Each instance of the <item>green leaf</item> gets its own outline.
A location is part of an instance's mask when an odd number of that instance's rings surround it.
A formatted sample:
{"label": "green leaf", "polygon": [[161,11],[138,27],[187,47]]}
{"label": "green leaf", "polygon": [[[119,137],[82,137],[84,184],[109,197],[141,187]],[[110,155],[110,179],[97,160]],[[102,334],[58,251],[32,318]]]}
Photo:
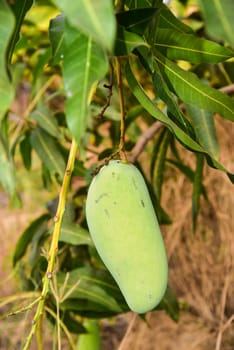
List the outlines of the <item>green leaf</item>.
{"label": "green leaf", "polygon": [[195,171],[193,187],[192,199],[192,203],[193,223],[193,228],[195,232],[197,225],[197,218],[199,213],[200,205],[200,198],[202,191],[202,183],[204,163],[204,155],[200,154],[197,154],[196,170]]}
{"label": "green leaf", "polygon": [[176,32],[178,32],[190,34],[194,34],[194,31],[190,27],[186,25],[181,21],[171,12],[167,6],[163,4],[161,8],[159,20],[159,28],[162,28],[174,30]]}
{"label": "green leaf", "polygon": [[131,10],[119,13],[116,14],[116,16],[118,24],[125,28],[128,31],[133,32],[139,35],[143,35],[146,28],[151,20],[159,10],[160,9],[154,8],[143,8],[139,9],[140,8],[132,10]]}
{"label": "green leaf", "polygon": [[19,39],[20,35],[21,27],[24,20],[26,14],[33,4],[33,0],[18,0],[13,2],[12,9],[15,16],[15,27],[13,32],[11,38],[8,49],[7,59],[8,63],[10,63],[13,53],[15,46]]}
{"label": "green leaf", "polygon": [[129,63],[127,62],[125,72],[127,81],[132,92],[139,102],[145,109],[148,113],[163,123],[170,129],[181,143],[190,149],[196,152],[200,152],[210,156],[210,165],[223,171],[226,172],[230,180],[234,183],[234,175],[232,174],[226,169],[215,159],[209,154],[208,150],[205,149],[194,140],[188,135],[176,124],[158,108],[155,105],[149,98],[144,91],[142,87],[135,78],[133,74]]}
{"label": "green leaf", "polygon": [[69,293],[68,296],[69,299],[82,299],[89,300],[98,304],[102,306],[104,310],[110,310],[114,312],[119,312],[123,311],[117,302],[115,298],[118,295],[121,300],[121,295],[118,288],[116,284],[107,271],[103,270],[93,269],[87,266],[85,267],[76,269],[66,274],[64,273],[59,273],[57,278],[58,282],[58,288],[64,288],[64,294]]}
{"label": "green leaf", "polygon": [[218,113],[226,119],[234,121],[234,101],[228,96],[221,92],[201,83],[197,76],[191,72],[185,71],[179,67],[174,63],[163,56],[159,52],[153,57],[157,62],[161,70],[161,71],[168,80],[172,87],[174,91],[185,103],[189,103],[197,106],[201,108],[209,110]]}
{"label": "green leaf", "polygon": [[178,321],[179,319],[179,313],[180,309],[178,300],[175,293],[172,289],[168,287],[162,301],[157,308],[157,309],[161,310],[165,310],[170,317],[175,321]]}
{"label": "green leaf", "polygon": [[68,125],[71,132],[79,145],[84,134],[87,122],[87,110],[92,89],[98,80],[104,77],[108,68],[108,62],[107,57],[104,51],[92,41],[91,37],[89,37],[74,29],[66,25],[65,30],[65,41],[64,64],[63,71],[64,85],[67,97],[66,106],[66,112]]}
{"label": "green leaf", "polygon": [[29,132],[25,132],[23,140],[20,143],[20,152],[24,165],[27,170],[30,170],[31,166],[31,156],[32,148],[30,140],[30,134]]}
{"label": "green leaf", "polygon": [[[153,8],[151,7],[155,4],[155,0],[126,0],[125,2],[129,9],[134,9],[149,8]],[[162,2],[160,0],[158,1]]]}
{"label": "green leaf", "polygon": [[56,140],[47,133],[42,129],[40,128],[36,128],[38,129],[33,130],[30,138],[33,149],[34,148],[38,155],[41,160],[50,171],[55,174],[59,175],[59,178],[62,179],[64,175],[65,169],[65,162],[60,152],[58,146],[57,148]]}
{"label": "green leaf", "polygon": [[227,43],[234,48],[234,23],[233,19],[234,7],[234,2],[231,0],[212,0],[208,1],[198,0],[198,3],[201,9],[202,13],[204,17],[206,29],[209,35],[214,38],[221,40]]}
{"label": "green leaf", "polygon": [[51,44],[52,51],[52,55],[53,59],[52,60],[52,64],[56,65],[57,64],[64,58],[64,15],[60,14],[50,21],[49,32],[49,36]]}
{"label": "green leaf", "polygon": [[41,105],[43,106],[40,106],[35,110],[31,113],[30,118],[38,122],[39,126],[47,132],[47,133],[56,138],[60,139],[64,138],[59,128],[57,121],[53,115],[52,115],[50,109],[45,106]]}
{"label": "green leaf", "polygon": [[38,232],[42,230],[45,230],[47,226],[47,222],[50,218],[50,215],[47,213],[42,215],[32,222],[21,235],[16,245],[13,258],[13,267],[25,254],[28,246],[31,242],[33,238],[37,233]]}
{"label": "green leaf", "polygon": [[166,103],[168,110],[168,114],[186,133],[193,137],[194,135],[194,131],[192,126],[186,118],[182,111],[180,109],[178,104],[177,97],[170,91],[166,82],[158,67],[157,63],[154,62],[154,66],[155,70],[152,77],[154,87],[155,87],[156,92],[161,99]]}
{"label": "green leaf", "polygon": [[10,41],[11,35],[14,29],[15,21],[14,16],[11,11],[6,1],[4,0],[0,0],[0,46],[1,50],[0,55],[0,120],[2,119],[5,113],[12,101],[14,96],[14,91],[9,79],[7,71],[6,59],[6,55],[9,41]]}
{"label": "green leaf", "polygon": [[70,24],[80,30],[84,35],[88,37],[90,36],[92,40],[100,45],[104,48],[112,51],[113,46],[115,38],[116,28],[116,23],[113,9],[112,0],[82,0],[76,1],[56,0],[57,5],[64,13]]}
{"label": "green leaf", "polygon": [[[193,184],[194,180],[195,172],[188,166],[186,165],[181,162],[171,159],[167,159],[166,161],[170,164],[171,164],[178,168]],[[202,194],[206,200],[208,198],[205,187],[202,183]]]}
{"label": "green leaf", "polygon": [[186,108],[188,112],[198,140],[201,145],[206,149],[207,149],[212,156],[217,159],[218,159],[219,155],[219,146],[216,133],[214,121],[213,114],[212,112],[206,110],[200,109],[196,106],[187,104]]}
{"label": "green leaf", "polygon": [[214,42],[201,38],[197,37],[194,35],[181,33],[177,31],[169,29],[158,29],[156,38],[155,47],[159,49],[166,56],[171,59],[176,60],[184,60],[195,63],[216,63],[224,61],[229,58],[234,56],[234,52],[230,49],[222,46]]}
{"label": "green leaf", "polygon": [[168,148],[169,143],[171,134],[168,130],[169,129],[165,129],[160,143],[158,146],[156,157],[154,165],[154,177],[153,182],[156,195],[157,198],[160,203],[162,189],[164,174],[166,155]]}
{"label": "green leaf", "polygon": [[122,27],[118,25],[117,36],[115,46],[115,55],[117,56],[121,56],[130,54],[134,49],[140,46],[144,46],[148,47],[148,45],[145,41],[140,35],[127,31]]}
{"label": "green leaf", "polygon": [[7,148],[7,146],[4,141],[4,139],[0,132],[0,181],[4,188],[13,199],[13,195],[14,197],[16,186],[15,171],[12,159]]}
{"label": "green leaf", "polygon": [[66,222],[62,224],[62,225],[59,238],[59,241],[74,245],[80,245],[84,244],[86,245],[93,246],[93,243],[88,231],[83,228],[79,225],[74,223],[68,223]]}

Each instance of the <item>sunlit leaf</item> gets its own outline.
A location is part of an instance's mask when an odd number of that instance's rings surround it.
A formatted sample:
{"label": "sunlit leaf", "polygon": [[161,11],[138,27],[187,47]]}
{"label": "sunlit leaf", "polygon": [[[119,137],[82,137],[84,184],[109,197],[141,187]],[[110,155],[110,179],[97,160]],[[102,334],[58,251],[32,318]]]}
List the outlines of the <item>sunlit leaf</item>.
{"label": "sunlit leaf", "polygon": [[91,92],[93,87],[99,79],[102,79],[107,71],[108,67],[108,62],[107,57],[103,49],[93,42],[91,38],[72,28],[67,25],[65,31],[65,41],[64,62],[63,71],[64,85],[67,97],[66,106],[66,113],[68,125],[71,132],[79,145],[84,134],[85,129],[87,125],[87,111]]}
{"label": "sunlit leaf", "polygon": [[181,33],[177,31],[169,29],[157,29],[157,36],[155,44],[155,47],[161,50],[168,58],[176,60],[186,60],[190,62],[196,63],[205,62],[212,63],[216,63],[224,61],[229,58],[234,56],[234,51],[233,51],[214,42],[201,38],[197,37],[194,35]]}
{"label": "sunlit leaf", "polygon": [[104,48],[112,51],[113,46],[115,37],[116,29],[116,23],[113,9],[112,0],[82,0],[76,1],[56,0],[58,7],[62,10],[70,24],[71,24],[78,29],[84,34],[88,37],[90,36],[93,41],[99,44]]}
{"label": "sunlit leaf", "polygon": [[223,171],[226,172],[230,180],[234,183],[234,175],[232,174],[219,163],[216,159],[212,157],[208,150],[205,149],[189,136],[166,115],[159,109],[156,106],[145,93],[142,87],[138,82],[133,74],[129,63],[127,63],[125,72],[128,83],[133,93],[137,99],[149,114],[159,120],[167,126],[174,134],[181,143],[186,146],[190,149],[194,151],[200,152],[210,156],[211,160],[210,165]]}
{"label": "sunlit leaf", "polygon": [[213,114],[212,112],[203,109],[199,109],[197,106],[193,105],[188,105],[187,103],[186,108],[187,110],[191,119],[195,132],[200,144],[206,149],[214,156],[214,158],[218,159],[219,155],[219,146],[216,133]]}
{"label": "sunlit leaf", "polygon": [[0,0],[0,49],[1,47],[0,56],[0,120],[2,119],[12,100],[14,96],[14,92],[7,73],[6,56],[8,45],[12,33],[14,29],[15,21],[14,16],[10,9],[10,8],[5,0]]}
{"label": "sunlit leaf", "polygon": [[159,28],[162,28],[174,30],[176,32],[186,33],[190,34],[194,34],[194,31],[188,26],[178,19],[170,10],[167,6],[163,4],[161,8],[159,20]]}
{"label": "sunlit leaf", "polygon": [[173,62],[168,59],[158,52],[154,57],[164,75],[166,76],[174,91],[184,102],[196,105],[201,108],[220,113],[221,116],[229,120],[234,121],[234,101],[228,96],[223,93],[208,86],[202,83],[195,74],[191,72],[185,71],[179,67]]}
{"label": "sunlit leaf", "polygon": [[208,33],[211,37],[225,42],[234,47],[234,23],[233,19],[234,7],[234,2],[231,0],[212,0],[208,1],[198,0],[198,3],[201,9],[202,13],[204,17],[206,29]]}

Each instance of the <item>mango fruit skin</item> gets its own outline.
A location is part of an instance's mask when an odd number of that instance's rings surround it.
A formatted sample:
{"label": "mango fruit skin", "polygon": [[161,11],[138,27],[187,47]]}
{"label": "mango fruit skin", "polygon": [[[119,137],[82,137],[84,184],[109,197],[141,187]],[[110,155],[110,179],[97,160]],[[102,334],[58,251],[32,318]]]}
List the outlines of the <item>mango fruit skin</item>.
{"label": "mango fruit skin", "polygon": [[106,165],[102,167],[98,174],[94,177],[88,191],[86,206],[86,216],[89,230],[97,250],[104,263],[116,281],[130,309],[137,313],[144,313],[150,311],[158,305],[163,297],[167,286],[168,274],[168,266],[165,248],[157,218],[143,177],[140,172],[134,165],[120,161],[113,160]]}

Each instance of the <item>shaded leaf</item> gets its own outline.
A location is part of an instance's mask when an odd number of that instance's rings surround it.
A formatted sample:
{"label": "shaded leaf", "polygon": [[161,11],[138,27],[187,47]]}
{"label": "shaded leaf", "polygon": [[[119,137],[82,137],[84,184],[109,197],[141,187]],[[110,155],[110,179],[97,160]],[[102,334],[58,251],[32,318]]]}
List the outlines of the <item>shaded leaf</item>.
{"label": "shaded leaf", "polygon": [[32,148],[30,140],[30,134],[29,132],[25,132],[23,140],[20,143],[20,151],[21,155],[24,165],[27,170],[30,170],[31,166],[31,154]]}
{"label": "shaded leaf", "polygon": [[98,80],[103,78],[107,71],[108,67],[107,57],[104,51],[92,41],[91,37],[86,36],[80,32],[75,30],[67,25],[65,32],[65,41],[64,64],[63,71],[64,85],[67,97],[66,106],[66,112],[68,125],[71,132],[79,145],[85,130],[87,122],[87,110],[91,92],[93,87]]}
{"label": "shaded leaf", "polygon": [[197,37],[194,35],[181,33],[177,31],[169,29],[160,29],[160,27],[157,31],[157,35],[155,45],[156,49],[157,48],[165,54],[168,58],[176,60],[184,60],[195,63],[216,63],[224,61],[229,58],[234,57],[234,52],[230,49],[222,46],[214,42],[201,38]]}
{"label": "shaded leaf", "polygon": [[41,105],[43,106],[40,106],[30,114],[30,118],[38,122],[39,126],[47,132],[47,133],[56,138],[60,139],[64,138],[60,130],[56,119],[52,114],[50,110],[45,106]]}
{"label": "shaded leaf", "polygon": [[214,158],[218,159],[219,155],[219,146],[216,133],[214,121],[213,114],[212,112],[206,110],[200,109],[196,106],[187,104],[186,107],[187,110],[191,119],[197,138],[200,144],[212,154]]}
{"label": "shaded leaf", "polygon": [[65,273],[58,273],[58,288],[64,288],[64,294],[70,291],[69,298],[76,299],[86,299],[96,303],[102,306],[105,310],[109,310],[115,312],[121,312],[122,309],[116,300],[116,296],[121,301],[121,294],[116,284],[107,271],[103,270],[93,269],[87,266],[86,267],[75,269],[68,273],[68,279]]}
{"label": "shaded leaf", "polygon": [[64,15],[60,14],[50,21],[49,31],[49,35],[52,51],[52,55],[53,59],[52,60],[52,64],[56,65],[57,64],[64,58]]}
{"label": "shaded leaf", "polygon": [[157,309],[161,310],[165,310],[170,317],[175,321],[178,321],[179,319],[179,310],[180,312],[179,304],[178,300],[174,291],[169,287],[168,287],[162,301],[160,303]]}
{"label": "shaded leaf", "polygon": [[[173,165],[179,169],[193,184],[194,180],[194,174],[195,172],[188,166],[182,163],[183,162],[176,161],[172,159],[167,159],[167,162]],[[209,199],[208,198],[205,187],[202,183],[202,193],[205,199]]]}
{"label": "shaded leaf", "polygon": [[157,148],[157,152],[155,161],[154,166],[154,175],[153,182],[156,195],[156,196],[159,202],[161,198],[162,189],[164,174],[166,155],[170,139],[171,133],[167,130],[169,129],[165,129],[160,143]]}
{"label": "shaded leaf", "polygon": [[125,28],[128,31],[133,32],[139,35],[143,35],[144,32],[148,25],[151,20],[159,10],[160,9],[154,8],[144,8],[138,9],[140,8],[132,10],[131,10],[119,13],[116,14],[116,16],[118,24]]}
{"label": "shaded leaf", "polygon": [[12,100],[13,100],[14,94],[13,86],[10,83],[7,71],[6,58],[7,49],[9,41],[10,41],[11,35],[14,29],[15,21],[14,16],[10,9],[10,8],[5,0],[0,0],[0,46],[1,50],[0,55],[0,120],[2,119]]}
{"label": "shaded leaf", "polygon": [[148,44],[145,41],[140,35],[127,31],[122,27],[118,26],[116,42],[114,51],[116,56],[127,55],[131,53],[134,49],[140,46],[147,46],[148,48]]}
{"label": "shaded leaf", "polygon": [[223,41],[229,44],[230,46],[234,47],[234,38],[233,34],[234,30],[234,23],[233,19],[234,7],[234,2],[231,0],[214,0],[206,1],[198,0],[198,3],[201,9],[202,13],[204,17],[206,27],[208,34],[212,37]]}
{"label": "shaded leaf", "polygon": [[166,76],[174,91],[184,102],[196,105],[201,108],[217,112],[226,119],[234,121],[234,101],[228,96],[221,92],[201,83],[197,76],[191,72],[185,71],[179,67],[174,63],[163,56],[158,52],[154,57],[164,75]]}
{"label": "shaded leaf", "polygon": [[64,175],[65,169],[65,162],[56,143],[58,142],[41,128],[36,128],[38,129],[33,130],[31,134],[30,139],[33,148],[34,148],[41,160],[50,171],[54,174],[55,174],[59,175],[60,179],[62,179]]}
{"label": "shaded leaf", "polygon": [[116,23],[113,9],[112,0],[98,0],[100,1],[92,0],[69,1],[63,0],[56,0],[57,5],[62,10],[69,22],[71,24],[82,32],[85,36],[89,37],[90,36],[92,40],[100,45],[104,48],[112,51],[113,46],[115,38],[116,27]]}
{"label": "shaded leaf", "polygon": [[178,19],[170,10],[167,6],[163,4],[161,8],[159,20],[159,28],[162,28],[174,30],[176,32],[186,33],[190,34],[194,34],[194,31],[188,26]]}
{"label": "shaded leaf", "polygon": [[13,53],[15,46],[18,41],[19,40],[21,27],[24,20],[26,14],[33,4],[33,0],[18,0],[13,2],[12,9],[15,16],[15,27],[13,32],[11,38],[8,48],[7,61],[10,63]]}
{"label": "shaded leaf", "polygon": [[79,225],[74,223],[69,223],[65,222],[64,224],[63,222],[60,232],[59,241],[74,245],[81,245],[83,244],[93,246],[93,243],[90,236],[88,231],[83,228]]}
{"label": "shaded leaf", "polygon": [[13,258],[13,267],[25,254],[28,246],[31,242],[34,236],[35,235],[36,235],[38,231],[42,230],[43,229],[44,231],[47,225],[47,221],[50,219],[50,215],[46,213],[42,215],[31,223],[22,234],[19,239],[16,245]]}

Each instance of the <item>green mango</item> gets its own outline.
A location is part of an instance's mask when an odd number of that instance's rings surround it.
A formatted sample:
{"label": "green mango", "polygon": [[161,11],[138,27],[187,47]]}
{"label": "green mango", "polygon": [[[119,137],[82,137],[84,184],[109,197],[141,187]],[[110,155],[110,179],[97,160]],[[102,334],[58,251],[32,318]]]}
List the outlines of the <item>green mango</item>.
{"label": "green mango", "polygon": [[148,190],[143,177],[138,169],[133,164],[118,160],[113,160],[101,168],[97,175],[93,178],[87,194],[86,211],[87,222],[93,241],[100,256],[107,268],[113,276],[117,283],[130,309],[137,313],[144,313],[153,309],[159,304],[163,297],[167,286],[168,274],[168,267],[166,253],[159,225],[150,197]]}

